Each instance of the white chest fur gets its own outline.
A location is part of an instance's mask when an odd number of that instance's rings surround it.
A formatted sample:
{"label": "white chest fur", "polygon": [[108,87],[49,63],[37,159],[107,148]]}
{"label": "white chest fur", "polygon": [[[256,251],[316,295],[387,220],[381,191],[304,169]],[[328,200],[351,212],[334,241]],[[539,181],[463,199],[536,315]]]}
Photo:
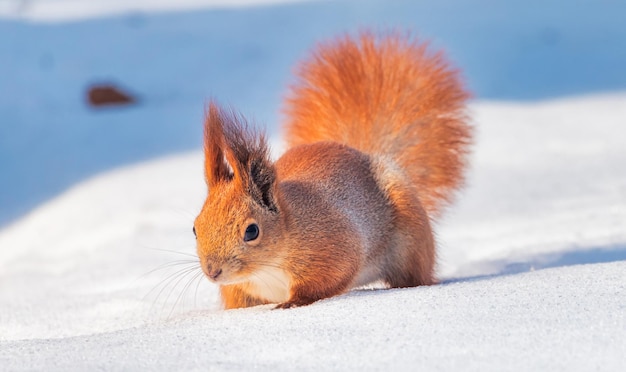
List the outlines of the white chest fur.
{"label": "white chest fur", "polygon": [[265,267],[251,274],[250,279],[250,285],[251,284],[249,289],[252,295],[268,300],[275,303],[279,303],[286,302],[290,297],[291,280],[285,271],[279,268],[271,267]]}

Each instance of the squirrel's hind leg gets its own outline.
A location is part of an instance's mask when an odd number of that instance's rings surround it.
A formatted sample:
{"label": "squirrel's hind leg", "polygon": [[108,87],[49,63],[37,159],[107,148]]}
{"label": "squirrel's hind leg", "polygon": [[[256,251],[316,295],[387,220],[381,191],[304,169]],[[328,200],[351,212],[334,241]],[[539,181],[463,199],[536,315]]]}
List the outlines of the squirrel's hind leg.
{"label": "squirrel's hind leg", "polygon": [[386,257],[386,262],[383,272],[383,277],[390,287],[395,288],[435,284],[434,271],[436,258],[434,238],[429,219],[416,196],[408,190],[391,195],[395,210],[395,229],[388,247],[389,251]]}

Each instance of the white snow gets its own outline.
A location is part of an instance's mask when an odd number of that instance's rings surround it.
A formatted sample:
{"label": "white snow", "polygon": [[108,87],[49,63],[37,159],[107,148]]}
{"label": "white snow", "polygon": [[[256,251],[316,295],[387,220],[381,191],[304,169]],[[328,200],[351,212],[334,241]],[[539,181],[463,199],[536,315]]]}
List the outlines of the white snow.
{"label": "white snow", "polygon": [[[572,6],[572,15],[561,15],[557,2],[547,2],[545,8],[518,5],[506,10],[488,2],[468,20],[439,6],[398,2],[397,8],[377,2],[332,4],[312,3],[230,10],[88,19],[92,16],[138,8],[161,11],[163,2],[125,1],[123,10],[114,2],[100,13],[82,13],[80,21],[65,23],[55,18],[71,0],[57,0],[59,7],[19,19],[60,21],[44,25],[0,20],[0,224],[0,312],[0,370],[410,370],[517,371],[522,370],[619,371],[626,363],[626,80],[611,66],[626,59],[619,46],[626,45],[626,27],[612,15],[625,9],[620,2],[606,2],[603,11],[585,2]],[[206,193],[200,145],[202,110],[207,97],[215,96],[268,123],[275,155],[281,152],[276,112],[290,66],[314,40],[356,25],[360,19],[424,26],[425,34],[446,34],[442,41],[463,68],[478,97],[470,106],[478,132],[467,186],[444,219],[436,224],[442,284],[429,287],[387,290],[359,290],[301,308],[275,311],[265,307],[228,311],[219,310],[217,288],[205,280],[198,269],[191,226]],[[140,93],[144,103],[132,109],[93,111],[83,108],[81,93],[87,81],[111,76]],[[547,25],[553,26],[563,41],[547,52],[530,37]],[[471,53],[494,40],[483,31],[491,29],[503,46],[497,54]],[[279,24],[262,31],[269,13],[305,26]],[[325,26],[316,24],[315,17],[337,8],[340,15]],[[449,22],[432,15],[448,14],[460,22]],[[570,85],[563,83],[580,74],[585,75]],[[410,13],[419,20],[409,22],[402,16]],[[231,33],[211,33],[222,26]],[[614,47],[598,47],[599,39]],[[45,1],[32,1],[32,10]]]}
{"label": "white snow", "polygon": [[38,22],[59,22],[84,19],[111,15],[124,14],[132,12],[151,12],[180,11],[213,8],[235,8],[297,2],[307,0],[174,0],[87,0],[3,0],[0,4],[0,17],[28,20]]}

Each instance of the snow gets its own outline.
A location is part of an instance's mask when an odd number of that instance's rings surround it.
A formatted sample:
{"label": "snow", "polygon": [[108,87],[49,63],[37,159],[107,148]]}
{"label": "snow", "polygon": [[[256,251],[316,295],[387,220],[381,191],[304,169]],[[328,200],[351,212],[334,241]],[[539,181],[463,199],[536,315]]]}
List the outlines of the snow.
{"label": "snow", "polygon": [[[183,11],[186,7],[218,2],[186,1],[174,14],[161,7],[167,2],[116,2],[90,1],[97,13],[68,14],[60,19],[71,0],[36,1],[13,19],[0,21],[0,241],[0,370],[295,370],[531,370],[621,370],[626,363],[626,203],[626,78],[621,67],[626,61],[626,26],[619,19],[625,4],[615,1],[566,3],[570,12],[563,12],[558,1],[503,6],[483,0],[481,12],[464,3],[453,13],[447,0],[433,4],[398,2],[299,3],[223,9]],[[363,289],[297,309],[273,310],[266,306],[232,311],[219,310],[217,288],[205,280],[198,268],[191,226],[207,191],[202,179],[201,124],[205,100],[213,95],[268,124],[275,155],[281,154],[278,107],[292,65],[315,40],[372,21],[416,28],[447,48],[464,71],[477,98],[470,106],[478,132],[467,186],[444,219],[436,224],[441,284],[429,287],[387,290]],[[95,79],[116,80],[139,94],[143,102],[138,107],[93,111],[85,108],[81,98],[86,84]],[[144,12],[92,19],[129,10],[142,8]],[[271,27],[273,18],[284,22]]]}
{"label": "snow", "polygon": [[[480,125],[478,129],[477,146],[469,181],[471,185],[447,220],[452,227],[442,226],[440,234],[444,242],[460,249],[447,260],[453,262],[458,259],[473,261],[498,260],[503,255],[515,255],[525,263],[532,254],[540,261],[557,261],[563,258],[550,256],[554,250],[569,250],[580,253],[587,250],[594,250],[589,259],[607,249],[616,253],[614,259],[626,259],[626,187],[625,152],[626,134],[622,128],[626,114],[625,94],[571,98],[532,104],[482,103],[476,108],[475,119]],[[469,275],[473,269],[483,272],[488,268],[466,263]]]}
{"label": "snow", "polygon": [[191,10],[213,8],[234,8],[267,5],[302,1],[306,0],[178,0],[174,2],[167,0],[92,0],[88,1],[72,0],[5,0],[0,5],[0,17],[20,19],[39,22],[59,22],[122,14],[133,12],[154,12]]}
{"label": "snow", "polygon": [[200,311],[159,323],[111,332],[59,339],[32,339],[11,342],[1,348],[0,357],[7,369],[20,369],[26,363],[31,369],[62,370],[74,369],[139,370],[275,370],[371,370],[376,369],[401,370],[417,368],[428,370],[605,370],[620,370],[623,366],[624,335],[623,264],[614,262],[595,266],[570,267],[497,278],[406,290],[364,291],[324,301],[311,306],[287,311],[273,311],[257,308],[224,312]]}

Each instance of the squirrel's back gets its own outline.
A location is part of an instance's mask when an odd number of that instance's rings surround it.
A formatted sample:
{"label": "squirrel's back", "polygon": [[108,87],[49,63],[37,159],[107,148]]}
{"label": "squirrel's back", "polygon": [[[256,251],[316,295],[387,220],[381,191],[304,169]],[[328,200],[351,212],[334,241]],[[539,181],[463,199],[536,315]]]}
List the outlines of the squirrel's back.
{"label": "squirrel's back", "polygon": [[370,33],[361,33],[357,39],[346,36],[328,44],[321,44],[310,58],[304,61],[296,72],[298,78],[286,100],[286,141],[290,147],[321,141],[336,141],[381,159],[390,159],[398,165],[418,190],[420,202],[429,215],[436,216],[452,198],[454,191],[463,183],[463,171],[471,139],[471,131],[465,112],[465,104],[469,96],[462,84],[456,70],[450,67],[441,53],[431,53],[426,44],[415,41],[408,36],[393,34],[377,37]]}

